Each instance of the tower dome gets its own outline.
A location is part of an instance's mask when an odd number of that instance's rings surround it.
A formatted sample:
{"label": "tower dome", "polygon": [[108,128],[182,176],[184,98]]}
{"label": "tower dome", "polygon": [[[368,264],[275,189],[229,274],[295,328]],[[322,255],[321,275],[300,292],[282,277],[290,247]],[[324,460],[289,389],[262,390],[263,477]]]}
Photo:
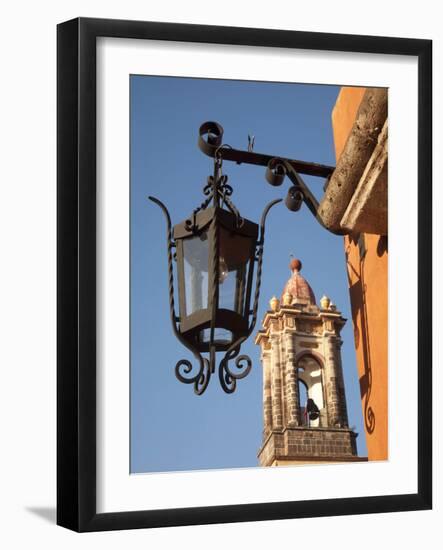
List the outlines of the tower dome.
{"label": "tower dome", "polygon": [[287,298],[285,301],[285,295],[291,295],[291,302],[299,302],[306,303],[310,305],[315,305],[316,302],[314,292],[304,277],[299,274],[302,268],[302,263],[299,259],[293,258],[290,263],[289,266],[292,272],[291,276],[284,287],[281,299],[282,303],[287,303]]}

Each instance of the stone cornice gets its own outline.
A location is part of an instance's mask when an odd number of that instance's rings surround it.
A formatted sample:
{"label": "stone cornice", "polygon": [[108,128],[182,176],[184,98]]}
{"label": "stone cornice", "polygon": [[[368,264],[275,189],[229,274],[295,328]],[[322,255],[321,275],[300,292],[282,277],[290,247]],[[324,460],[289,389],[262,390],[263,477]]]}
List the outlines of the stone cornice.
{"label": "stone cornice", "polygon": [[[304,330],[306,324],[316,326],[319,330],[322,326],[321,334],[339,335],[341,329],[348,320],[342,316],[340,311],[334,310],[325,310],[321,309],[316,306],[306,306],[302,308],[296,305],[291,306],[283,306],[276,311],[267,311],[262,322],[263,329],[258,332],[255,338],[255,344],[260,345],[268,340],[273,333],[290,332],[295,332],[309,336],[313,332]],[[290,322],[284,322],[287,318],[294,319],[292,327]],[[275,324],[279,325],[277,330],[273,330]],[[302,326],[297,328],[297,320]]]}

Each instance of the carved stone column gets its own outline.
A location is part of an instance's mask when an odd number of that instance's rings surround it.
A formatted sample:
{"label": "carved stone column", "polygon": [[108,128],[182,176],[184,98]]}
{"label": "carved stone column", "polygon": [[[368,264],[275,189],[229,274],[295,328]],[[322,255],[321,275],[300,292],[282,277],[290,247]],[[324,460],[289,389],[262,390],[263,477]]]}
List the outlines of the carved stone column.
{"label": "carved stone column", "polygon": [[280,344],[278,335],[273,335],[271,338],[271,363],[272,397],[272,408],[273,428],[278,430],[283,428],[282,390],[281,364],[280,355]]}
{"label": "carved stone column", "polygon": [[265,348],[270,344],[264,343],[262,347],[263,382],[263,419],[264,419],[263,436],[264,440],[268,434],[272,431],[273,424],[272,411],[272,396],[271,391],[272,387],[271,382],[271,352]]}
{"label": "carved stone column", "polygon": [[296,356],[294,344],[294,337],[293,333],[286,333],[285,337],[286,341],[286,394],[287,416],[287,423],[288,427],[300,426],[300,407],[298,381],[298,375],[295,362],[295,356]]}
{"label": "carved stone column", "polygon": [[340,407],[340,420],[342,427],[348,427],[348,417],[344,383],[343,374],[342,362],[340,348],[341,350],[342,341],[338,336],[335,340],[335,345],[334,350],[335,356],[336,374],[339,397]]}
{"label": "carved stone column", "polygon": [[334,427],[343,427],[342,408],[342,391],[340,391],[339,380],[340,373],[338,371],[336,348],[336,337],[332,335],[327,337],[326,346],[325,382],[326,386],[327,409],[329,426]]}

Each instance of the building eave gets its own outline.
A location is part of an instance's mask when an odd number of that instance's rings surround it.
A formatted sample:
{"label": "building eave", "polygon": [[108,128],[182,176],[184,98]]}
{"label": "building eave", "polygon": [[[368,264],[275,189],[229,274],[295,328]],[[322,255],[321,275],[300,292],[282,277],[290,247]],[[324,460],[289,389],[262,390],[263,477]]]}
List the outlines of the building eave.
{"label": "building eave", "polygon": [[368,88],[363,97],[355,120],[334,172],[331,177],[319,206],[319,215],[327,229],[355,233],[363,232],[383,235],[387,235],[387,186],[388,134],[387,111],[388,99],[387,90],[380,88]]}

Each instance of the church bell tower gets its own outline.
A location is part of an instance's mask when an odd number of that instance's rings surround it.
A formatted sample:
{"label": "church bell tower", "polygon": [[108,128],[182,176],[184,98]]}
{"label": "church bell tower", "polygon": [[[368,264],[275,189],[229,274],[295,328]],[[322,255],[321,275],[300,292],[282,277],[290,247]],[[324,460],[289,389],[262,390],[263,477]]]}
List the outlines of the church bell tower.
{"label": "church bell tower", "polygon": [[261,347],[261,358],[263,369],[263,414],[264,418],[263,441],[258,456],[261,466],[270,466],[309,463],[359,461],[364,459],[357,456],[356,443],[357,434],[349,428],[342,368],[340,332],[346,321],[336,307],[325,295],[320,301],[320,308],[316,304],[315,296],[309,284],[300,274],[302,266],[300,260],[293,259],[290,264],[292,275],[285,285],[281,298],[272,298],[269,310],[264,317],[262,330],[257,334],[255,342]]}

